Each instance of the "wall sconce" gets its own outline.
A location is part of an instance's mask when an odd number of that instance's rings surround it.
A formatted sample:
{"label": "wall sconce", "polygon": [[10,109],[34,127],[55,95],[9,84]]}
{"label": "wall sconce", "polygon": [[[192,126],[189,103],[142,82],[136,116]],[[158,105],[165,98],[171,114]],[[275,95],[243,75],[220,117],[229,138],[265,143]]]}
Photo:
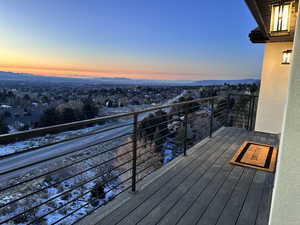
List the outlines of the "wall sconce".
{"label": "wall sconce", "polygon": [[291,3],[284,3],[286,4],[274,5],[272,7],[272,11],[271,22],[270,31],[273,32],[287,32],[289,31],[290,21],[291,7]]}
{"label": "wall sconce", "polygon": [[291,63],[292,51],[293,50],[285,50],[287,51],[283,51],[282,60],[282,64],[290,64]]}

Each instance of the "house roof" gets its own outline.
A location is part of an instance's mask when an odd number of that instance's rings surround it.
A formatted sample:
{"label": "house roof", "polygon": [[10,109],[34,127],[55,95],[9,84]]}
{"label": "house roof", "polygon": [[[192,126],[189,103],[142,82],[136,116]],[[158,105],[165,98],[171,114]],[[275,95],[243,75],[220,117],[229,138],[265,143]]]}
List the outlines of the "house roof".
{"label": "house roof", "polygon": [[[253,16],[257,23],[258,27],[251,31],[249,35],[250,40],[254,43],[279,42],[286,41],[293,41],[295,24],[296,19],[294,18],[297,16],[298,4],[299,0],[245,0],[246,3]],[[272,5],[277,4],[283,2],[289,2],[293,3],[292,6],[291,24],[291,28],[290,32],[286,33],[285,35],[275,36],[271,35],[270,30],[271,13],[271,9]]]}

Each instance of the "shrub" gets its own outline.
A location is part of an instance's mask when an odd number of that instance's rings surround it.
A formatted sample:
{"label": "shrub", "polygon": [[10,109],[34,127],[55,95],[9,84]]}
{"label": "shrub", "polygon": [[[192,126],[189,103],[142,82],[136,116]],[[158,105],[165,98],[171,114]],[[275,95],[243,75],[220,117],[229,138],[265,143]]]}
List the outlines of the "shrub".
{"label": "shrub", "polygon": [[50,126],[54,125],[59,124],[60,120],[60,115],[58,111],[53,107],[46,109],[43,113],[38,124],[39,127],[43,127]]}
{"label": "shrub", "polygon": [[4,120],[0,118],[0,134],[5,134],[9,132],[9,129],[7,125],[4,121]]}
{"label": "shrub", "polygon": [[94,186],[91,191],[91,197],[95,199],[104,199],[105,197],[104,187],[102,183],[98,182],[94,185]]}

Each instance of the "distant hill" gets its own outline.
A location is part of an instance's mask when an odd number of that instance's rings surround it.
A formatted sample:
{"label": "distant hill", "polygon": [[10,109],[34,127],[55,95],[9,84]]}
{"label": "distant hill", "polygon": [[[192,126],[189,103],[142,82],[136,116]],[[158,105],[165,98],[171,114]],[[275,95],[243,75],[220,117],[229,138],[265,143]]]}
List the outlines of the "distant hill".
{"label": "distant hill", "polygon": [[260,81],[257,79],[244,79],[240,80],[209,80],[195,81],[194,83],[201,86],[218,85],[223,85],[225,83],[233,85],[242,84],[248,84],[257,83]]}
{"label": "distant hill", "polygon": [[229,80],[211,80],[191,81],[187,81],[181,80],[183,81],[173,80],[162,80],[140,79],[119,78],[109,77],[101,77],[97,78],[89,77],[79,77],[73,78],[65,77],[43,76],[22,73],[18,73],[6,72],[0,71],[0,81],[20,82],[29,83],[27,82],[34,83],[34,82],[41,83],[48,82],[46,83],[73,84],[90,84],[92,85],[97,84],[101,84],[106,85],[104,84],[117,85],[160,85],[173,86],[177,85],[184,86],[200,86],[219,85],[223,85],[224,83],[233,84],[238,84],[240,83],[245,84],[256,83],[260,81],[256,79]]}

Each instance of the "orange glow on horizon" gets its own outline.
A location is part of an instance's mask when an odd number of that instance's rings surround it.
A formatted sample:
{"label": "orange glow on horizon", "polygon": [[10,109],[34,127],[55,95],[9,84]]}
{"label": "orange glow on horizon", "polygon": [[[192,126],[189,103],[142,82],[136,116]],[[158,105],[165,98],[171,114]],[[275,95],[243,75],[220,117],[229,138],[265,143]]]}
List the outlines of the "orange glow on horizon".
{"label": "orange glow on horizon", "polygon": [[87,69],[73,68],[75,69],[65,68],[57,68],[47,67],[37,68],[29,66],[18,66],[4,65],[0,65],[0,71],[19,73],[26,73],[36,75],[48,76],[67,77],[77,78],[98,77],[113,77],[137,79],[143,79],[166,80],[182,80],[182,74],[178,73],[171,74],[173,73],[138,72],[124,71],[126,72],[108,71],[100,71]]}

